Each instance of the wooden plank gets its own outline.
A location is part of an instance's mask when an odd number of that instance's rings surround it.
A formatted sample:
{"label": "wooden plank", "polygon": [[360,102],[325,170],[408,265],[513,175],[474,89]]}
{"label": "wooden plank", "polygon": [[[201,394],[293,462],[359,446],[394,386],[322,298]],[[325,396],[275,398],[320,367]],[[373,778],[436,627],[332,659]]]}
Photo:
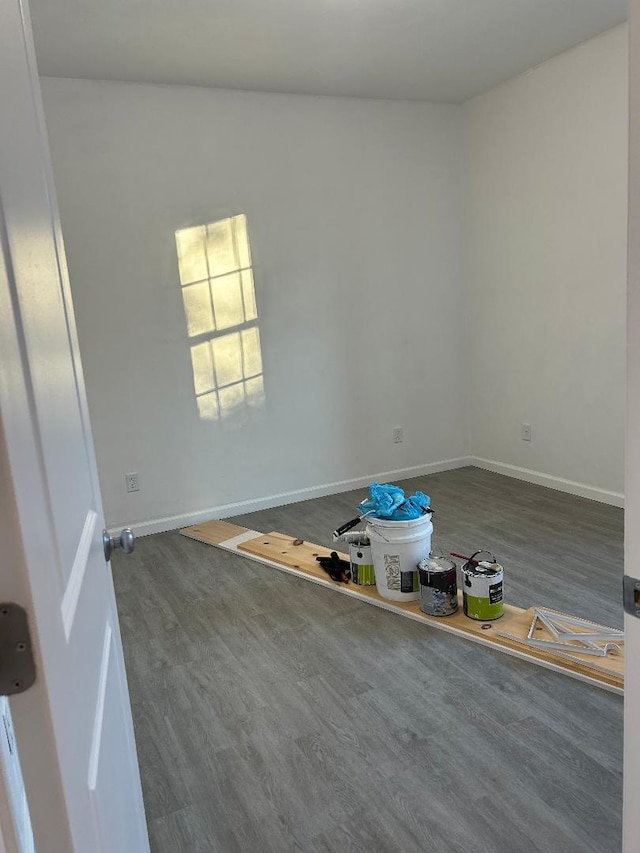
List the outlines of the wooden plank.
{"label": "wooden plank", "polygon": [[[498,631],[526,637],[534,615],[534,607],[527,610],[506,605],[503,618],[490,622],[481,622],[467,618],[462,611],[462,593],[458,592],[460,608],[456,614],[446,617],[435,617],[422,613],[418,602],[402,603],[383,599],[374,587],[364,587],[348,584],[349,593],[363,600],[426,623],[438,628],[445,628],[472,638],[482,638],[483,642],[496,647],[517,651],[520,656],[536,661],[552,662],[556,668],[569,673],[585,675],[592,679],[617,688],[623,688],[623,656],[614,656],[598,659],[594,667],[594,661],[583,661],[584,655],[567,658],[565,654],[530,648],[515,640],[499,636]],[[237,550],[260,559],[283,565],[310,579],[345,592],[346,585],[333,582],[315,560],[317,556],[327,556],[332,549],[306,542],[296,545],[294,537],[275,532],[271,532],[237,545]],[[346,554],[339,554],[344,559],[348,559]]]}
{"label": "wooden plank", "polygon": [[242,527],[220,520],[213,520],[188,527],[180,530],[181,535],[197,540],[206,544],[217,545],[223,542],[231,539],[246,532],[247,528]]}
{"label": "wooden plank", "polygon": [[[272,532],[238,545],[238,550],[269,559],[296,569],[301,569],[317,577],[328,579],[328,576],[316,560],[316,556],[328,556],[334,549],[320,546],[278,533]],[[340,558],[349,561],[348,555],[341,552],[337,552]],[[367,589],[365,586],[358,589]]]}

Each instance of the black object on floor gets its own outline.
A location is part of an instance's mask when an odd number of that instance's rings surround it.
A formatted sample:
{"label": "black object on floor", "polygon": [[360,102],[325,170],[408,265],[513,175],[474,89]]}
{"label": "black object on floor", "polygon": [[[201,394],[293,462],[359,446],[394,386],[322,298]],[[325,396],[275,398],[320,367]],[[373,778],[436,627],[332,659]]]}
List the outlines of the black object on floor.
{"label": "black object on floor", "polygon": [[335,582],[349,583],[351,579],[351,570],[349,562],[341,559],[336,551],[332,551],[329,557],[324,557],[318,556],[316,560]]}

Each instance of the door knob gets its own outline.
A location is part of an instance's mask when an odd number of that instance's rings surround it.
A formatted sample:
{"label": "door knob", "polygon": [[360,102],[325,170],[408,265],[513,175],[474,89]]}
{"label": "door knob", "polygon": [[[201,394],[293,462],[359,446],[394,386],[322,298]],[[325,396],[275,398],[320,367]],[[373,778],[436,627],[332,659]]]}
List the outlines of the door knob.
{"label": "door knob", "polygon": [[108,563],[114,550],[121,549],[125,554],[129,554],[134,551],[135,545],[135,536],[130,528],[124,528],[119,537],[114,536],[110,536],[107,530],[103,530],[103,544],[105,559]]}

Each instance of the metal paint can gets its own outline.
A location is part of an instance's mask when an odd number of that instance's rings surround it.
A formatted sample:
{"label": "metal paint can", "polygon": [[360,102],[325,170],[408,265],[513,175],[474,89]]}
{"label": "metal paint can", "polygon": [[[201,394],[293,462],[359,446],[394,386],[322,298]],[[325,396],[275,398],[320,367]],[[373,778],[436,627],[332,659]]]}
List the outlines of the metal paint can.
{"label": "metal paint can", "polygon": [[[462,575],[463,607],[465,615],[473,619],[481,621],[490,621],[500,618],[504,613],[503,591],[504,570],[491,553],[484,551],[476,551],[471,557],[461,568]],[[475,561],[478,554],[488,554],[490,561]]]}
{"label": "metal paint can", "polygon": [[368,538],[363,537],[362,542],[353,542],[349,544],[349,550],[351,570],[351,579],[354,584],[365,586],[371,586],[376,584],[373,562],[372,551]]}
{"label": "metal paint can", "polygon": [[434,616],[448,616],[454,614],[458,609],[457,586],[457,568],[455,563],[442,555],[433,553],[418,563],[420,608],[424,613]]}

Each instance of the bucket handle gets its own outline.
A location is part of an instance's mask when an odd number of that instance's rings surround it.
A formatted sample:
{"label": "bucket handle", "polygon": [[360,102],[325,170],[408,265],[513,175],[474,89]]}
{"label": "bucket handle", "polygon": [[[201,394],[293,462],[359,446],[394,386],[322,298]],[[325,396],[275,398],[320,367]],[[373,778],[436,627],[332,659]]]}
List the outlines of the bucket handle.
{"label": "bucket handle", "polygon": [[364,520],[374,512],[371,509],[370,511],[354,518],[337,528],[333,533],[333,537],[337,540],[344,534],[353,529],[359,522]]}
{"label": "bucket handle", "polygon": [[474,552],[468,559],[469,564],[473,562],[478,563],[481,561],[474,559],[480,554],[486,554],[490,556],[493,563],[498,563],[493,553],[485,549],[479,549]]}
{"label": "bucket handle", "polygon": [[[385,543],[390,543],[390,541],[381,530],[376,530],[376,534],[382,538]],[[434,512],[431,508],[427,508],[423,514],[423,517],[428,511],[433,517]],[[373,514],[373,510],[366,514],[369,515]],[[361,517],[364,519],[366,516]],[[414,520],[416,519],[411,519]],[[475,552],[478,553],[480,552]]]}

